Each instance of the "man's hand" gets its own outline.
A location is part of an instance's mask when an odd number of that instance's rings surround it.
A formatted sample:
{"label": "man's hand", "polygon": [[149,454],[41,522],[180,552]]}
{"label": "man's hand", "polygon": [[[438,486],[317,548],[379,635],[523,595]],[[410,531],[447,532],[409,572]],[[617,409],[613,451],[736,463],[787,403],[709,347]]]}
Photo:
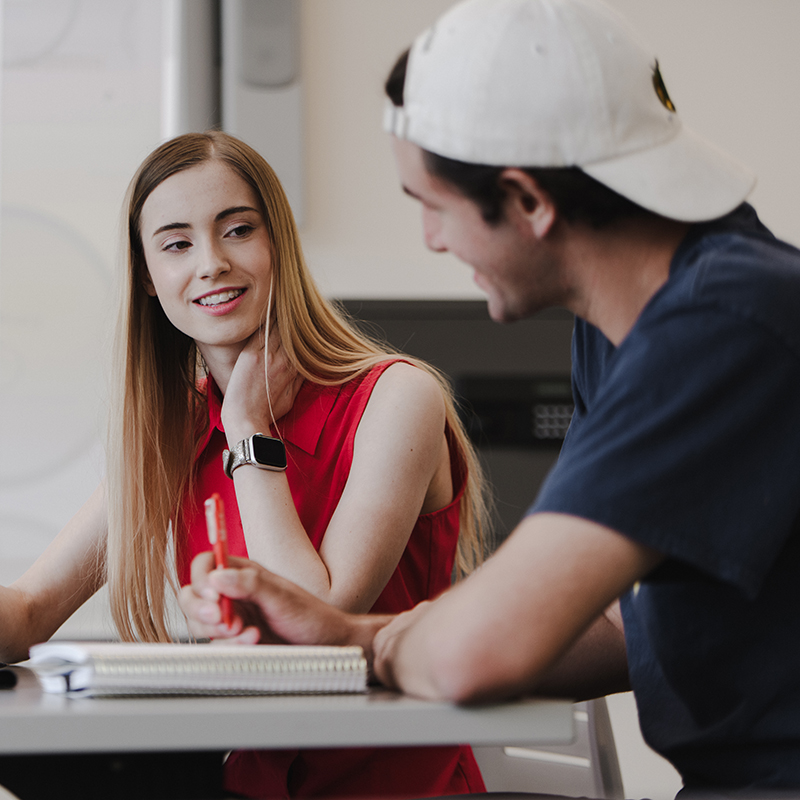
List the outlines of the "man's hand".
{"label": "man's hand", "polygon": [[[391,616],[348,614],[326,603],[287,580],[246,559],[230,557],[228,569],[216,570],[212,553],[201,553],[192,562],[191,583],[182,589],[179,598],[192,634],[199,638],[226,639],[234,642],[250,644],[262,643],[322,644],[335,645],[358,644],[364,648],[368,661],[372,662],[373,647],[372,642],[376,632],[391,620]],[[219,603],[221,594],[234,600],[234,619],[230,628],[223,623]]]}

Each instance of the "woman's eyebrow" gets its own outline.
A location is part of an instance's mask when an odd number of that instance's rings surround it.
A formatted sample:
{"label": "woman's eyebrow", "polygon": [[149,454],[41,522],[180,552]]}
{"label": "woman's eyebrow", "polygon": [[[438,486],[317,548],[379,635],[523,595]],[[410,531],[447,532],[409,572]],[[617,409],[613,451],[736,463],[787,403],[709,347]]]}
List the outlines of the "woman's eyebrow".
{"label": "woman's eyebrow", "polygon": [[164,225],[155,230],[152,236],[154,237],[160,233],[166,231],[171,230],[182,229],[186,229],[192,227],[187,223],[176,222]]}
{"label": "woman's eyebrow", "polygon": [[[256,209],[249,206],[236,206],[224,210],[218,213],[215,217],[216,222],[220,221],[230,216],[238,213],[250,211],[250,212],[261,213]],[[155,236],[164,231],[186,229],[192,227],[189,223],[176,222],[169,223],[158,228],[151,236]]]}
{"label": "woman's eyebrow", "polygon": [[260,213],[257,209],[247,206],[239,206],[226,209],[218,213],[215,218],[215,221],[221,221],[227,217],[238,213],[250,211],[251,212]]}

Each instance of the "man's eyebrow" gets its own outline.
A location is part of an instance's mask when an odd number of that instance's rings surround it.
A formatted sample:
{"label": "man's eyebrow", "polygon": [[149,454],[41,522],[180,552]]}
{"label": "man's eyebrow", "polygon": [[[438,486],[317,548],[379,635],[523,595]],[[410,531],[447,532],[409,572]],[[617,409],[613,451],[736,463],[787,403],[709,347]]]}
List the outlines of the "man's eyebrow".
{"label": "man's eyebrow", "polygon": [[[220,221],[232,215],[243,212],[251,212],[260,213],[257,209],[247,206],[238,206],[226,209],[218,213],[215,217],[216,222]],[[178,230],[187,229],[191,227],[190,223],[177,222],[169,223],[158,228],[152,235],[155,236],[162,232],[172,230]]]}

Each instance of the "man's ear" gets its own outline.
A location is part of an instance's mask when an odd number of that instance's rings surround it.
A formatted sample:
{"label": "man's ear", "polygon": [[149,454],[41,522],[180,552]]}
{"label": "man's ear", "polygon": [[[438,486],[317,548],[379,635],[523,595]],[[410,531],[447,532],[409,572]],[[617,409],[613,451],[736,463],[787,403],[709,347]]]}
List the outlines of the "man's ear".
{"label": "man's ear", "polygon": [[507,212],[513,210],[523,219],[537,238],[542,239],[546,237],[553,227],[558,217],[558,210],[550,195],[539,184],[535,179],[523,170],[515,168],[506,168],[500,175],[500,182],[507,194]]}
{"label": "man's ear", "polygon": [[147,294],[152,297],[157,297],[157,293],[154,285],[147,269],[145,269],[145,273],[142,280],[142,284]]}

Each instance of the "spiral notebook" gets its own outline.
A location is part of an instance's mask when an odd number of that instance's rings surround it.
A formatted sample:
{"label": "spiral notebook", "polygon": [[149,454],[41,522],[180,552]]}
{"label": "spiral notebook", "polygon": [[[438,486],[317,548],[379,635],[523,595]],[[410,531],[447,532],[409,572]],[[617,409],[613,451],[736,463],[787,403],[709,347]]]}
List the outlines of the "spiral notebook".
{"label": "spiral notebook", "polygon": [[33,670],[45,692],[92,696],[111,695],[197,695],[354,693],[367,691],[367,664],[362,649],[355,646],[242,645],[206,644],[155,644],[52,641],[32,646],[27,666]]}

